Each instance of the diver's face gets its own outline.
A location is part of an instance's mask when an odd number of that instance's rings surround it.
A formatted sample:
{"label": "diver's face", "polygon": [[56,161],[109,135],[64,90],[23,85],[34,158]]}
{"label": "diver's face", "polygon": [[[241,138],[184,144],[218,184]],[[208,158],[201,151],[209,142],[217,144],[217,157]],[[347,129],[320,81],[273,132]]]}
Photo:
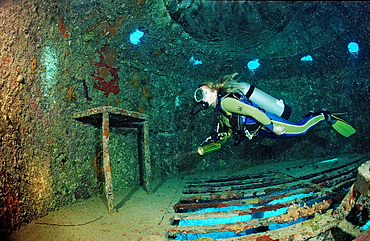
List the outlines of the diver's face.
{"label": "diver's face", "polygon": [[203,101],[208,103],[209,105],[216,106],[217,95],[217,91],[216,90],[212,91],[211,90],[208,86],[205,85],[200,87],[203,91]]}

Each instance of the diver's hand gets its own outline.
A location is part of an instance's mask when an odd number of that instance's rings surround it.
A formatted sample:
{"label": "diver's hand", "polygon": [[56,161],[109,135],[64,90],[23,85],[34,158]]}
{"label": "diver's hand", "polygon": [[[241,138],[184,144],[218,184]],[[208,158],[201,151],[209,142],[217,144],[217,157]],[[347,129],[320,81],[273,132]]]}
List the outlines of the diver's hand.
{"label": "diver's hand", "polygon": [[208,138],[203,141],[200,145],[200,146],[204,146],[204,145],[208,144],[208,142],[212,140],[212,138],[210,135]]}
{"label": "diver's hand", "polygon": [[219,139],[223,140],[223,139],[228,137],[229,135],[229,133],[227,132],[223,132],[218,134],[219,138]]}
{"label": "diver's hand", "polygon": [[285,131],[283,126],[280,126],[274,125],[273,129],[273,133],[277,135],[281,135],[285,133]]}

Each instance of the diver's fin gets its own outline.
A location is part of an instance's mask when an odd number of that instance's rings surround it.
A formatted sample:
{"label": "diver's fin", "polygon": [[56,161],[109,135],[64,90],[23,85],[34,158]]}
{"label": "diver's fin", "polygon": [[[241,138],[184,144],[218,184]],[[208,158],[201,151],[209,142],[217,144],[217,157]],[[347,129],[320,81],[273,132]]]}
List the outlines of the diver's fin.
{"label": "diver's fin", "polygon": [[330,122],[333,128],[340,134],[346,137],[348,137],[355,133],[356,131],[352,126],[342,119],[339,118],[331,114],[330,113],[331,120]]}

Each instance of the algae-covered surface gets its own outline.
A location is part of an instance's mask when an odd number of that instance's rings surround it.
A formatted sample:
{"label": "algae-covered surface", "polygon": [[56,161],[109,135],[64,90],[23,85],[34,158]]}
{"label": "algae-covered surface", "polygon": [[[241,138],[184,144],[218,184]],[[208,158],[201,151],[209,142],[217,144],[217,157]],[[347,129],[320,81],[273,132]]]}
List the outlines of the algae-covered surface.
{"label": "algae-covered surface", "polygon": [[[191,175],[154,183],[154,193],[150,195],[138,186],[115,192],[117,212],[109,214],[106,204],[105,197],[94,197],[57,210],[22,227],[11,235],[9,241],[23,240],[21,241],[71,240],[141,240],[154,241],[171,240],[170,234],[181,228],[184,235],[196,229],[204,230],[213,225],[195,226],[176,226],[173,221],[182,216],[193,215],[197,213],[175,213],[176,207],[185,196],[186,183],[195,183],[195,181],[209,180],[203,183],[203,187],[211,180],[218,180],[236,177],[233,181],[236,183],[243,176],[250,176],[250,181],[262,182],[261,175],[273,174],[277,183],[272,182],[269,186],[265,186],[266,192],[273,192],[270,186],[276,186],[281,191],[294,178],[303,185],[304,181],[303,177],[311,176],[317,184],[316,178],[324,174],[343,166],[344,174],[351,165],[357,166],[368,160],[369,155],[355,155],[351,154],[329,159],[318,158],[314,160],[304,159],[280,163],[255,165],[236,170],[227,170],[205,173],[201,175]],[[327,224],[337,227],[342,220],[334,218],[338,205],[330,205],[327,201],[312,204],[318,210],[310,210],[303,200],[297,198],[281,201],[288,204],[291,209],[274,213],[270,221],[263,215],[257,215],[248,222],[229,223],[226,229],[231,230],[240,236],[249,237],[241,233],[254,225],[258,226],[279,223],[289,222],[290,227],[267,231],[262,229],[258,231],[261,237],[272,234],[282,237],[292,235],[301,238],[327,238],[324,240],[344,240],[345,234],[337,236],[323,226]],[[328,198],[331,203],[340,203],[347,191],[339,195],[335,193],[324,193],[331,188],[323,182],[315,191],[314,184],[301,194],[308,196],[308,190],[319,193],[323,190],[324,198]],[[264,201],[266,197],[257,195],[257,196],[242,199],[251,203],[265,203],[267,212],[271,207]],[[214,225],[213,232],[220,233],[225,232],[225,226]],[[229,215],[225,210],[220,210],[212,215],[218,218]],[[246,207],[240,210],[240,216],[259,208],[256,206],[249,209]],[[353,235],[368,234],[357,227],[349,233]],[[272,202],[275,202],[286,197],[277,192]],[[359,207],[368,201],[363,197],[356,206]],[[234,206],[240,198],[229,197]],[[350,230],[354,226],[348,222],[343,222]],[[303,222],[297,219],[301,217],[309,217],[307,221]],[[258,188],[251,188],[250,192],[258,192]],[[202,230],[198,238],[207,238],[202,236]],[[301,211],[294,212],[299,207]],[[201,213],[197,219],[202,219]],[[286,183],[280,183],[284,179]],[[320,204],[323,208],[318,208]],[[303,180],[299,181],[300,176]],[[313,213],[317,213],[310,217]]]}
{"label": "algae-covered surface", "polygon": [[[370,136],[366,134],[368,130],[370,94],[369,45],[369,5],[365,2],[310,2],[166,0],[71,0],[40,1],[2,0],[0,4],[0,152],[0,239],[28,223],[62,207],[97,201],[104,196],[104,182],[101,128],[73,119],[74,114],[94,108],[109,106],[144,114],[149,117],[149,141],[152,178],[154,182],[191,174],[240,169],[265,163],[274,164],[289,160],[323,158],[331,159],[337,155],[369,152]],[[190,113],[195,103],[193,95],[199,83],[218,80],[222,75],[240,72],[240,80],[252,84],[293,108],[291,120],[298,121],[310,111],[324,109],[337,113],[358,131],[349,138],[342,137],[326,123],[312,129],[308,134],[293,140],[282,141],[258,138],[234,146],[231,137],[219,151],[203,156],[198,155],[197,148],[211,133],[213,118],[212,107],[193,116]],[[110,149],[113,192],[128,192],[140,182],[138,130],[112,127],[110,131]],[[100,217],[93,216],[72,223],[83,226],[49,226],[61,232],[66,228],[82,228],[99,224],[106,218],[115,218],[102,214],[103,217],[91,223],[83,224]],[[258,59],[261,66],[255,70],[248,69],[248,62]],[[350,52],[347,45],[355,41],[359,47],[358,52]],[[310,54],[312,61],[301,61]],[[126,199],[124,193],[115,201]],[[124,214],[124,204],[117,217]],[[69,220],[52,220],[69,224]],[[48,226],[31,223],[37,228]]]}

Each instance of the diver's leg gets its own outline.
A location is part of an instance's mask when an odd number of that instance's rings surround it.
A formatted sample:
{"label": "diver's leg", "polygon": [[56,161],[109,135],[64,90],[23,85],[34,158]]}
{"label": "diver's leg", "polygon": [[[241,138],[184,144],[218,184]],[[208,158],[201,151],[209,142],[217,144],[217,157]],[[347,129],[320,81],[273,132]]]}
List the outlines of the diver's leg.
{"label": "diver's leg", "polygon": [[336,116],[339,114],[333,114],[330,112],[324,109],[320,110],[322,111],[316,112],[310,112],[306,117],[317,115],[321,113],[322,114],[325,116],[325,119],[333,128],[335,130],[340,134],[346,137],[348,137],[356,133],[356,129],[355,129],[348,123],[344,120]]}
{"label": "diver's leg", "polygon": [[297,123],[276,120],[272,120],[273,124],[276,125],[280,125],[284,127],[285,132],[282,136],[288,137],[292,137],[306,134],[309,130],[318,124],[323,121],[325,121],[325,117],[324,114],[319,114],[319,115],[307,117]]}
{"label": "diver's leg", "polygon": [[285,133],[279,136],[275,134],[262,129],[259,131],[258,135],[270,138],[281,139],[291,138],[297,136],[306,134],[310,129],[318,124],[323,121],[327,121],[338,133],[346,137],[353,135],[356,131],[352,126],[345,121],[325,110],[320,111],[322,112],[311,113],[303,119],[297,123],[286,120],[274,114],[266,113],[272,121],[274,125],[279,125],[284,127]]}
{"label": "diver's leg", "polygon": [[297,123],[290,121],[284,119],[278,116],[273,114],[267,113],[268,116],[272,121],[274,125],[283,126],[285,131],[285,133],[279,136],[274,134],[275,133],[269,133],[265,130],[261,129],[259,135],[271,138],[288,138],[295,137],[297,136],[306,134],[309,130],[321,122],[325,120],[325,114],[321,113],[307,117]]}

